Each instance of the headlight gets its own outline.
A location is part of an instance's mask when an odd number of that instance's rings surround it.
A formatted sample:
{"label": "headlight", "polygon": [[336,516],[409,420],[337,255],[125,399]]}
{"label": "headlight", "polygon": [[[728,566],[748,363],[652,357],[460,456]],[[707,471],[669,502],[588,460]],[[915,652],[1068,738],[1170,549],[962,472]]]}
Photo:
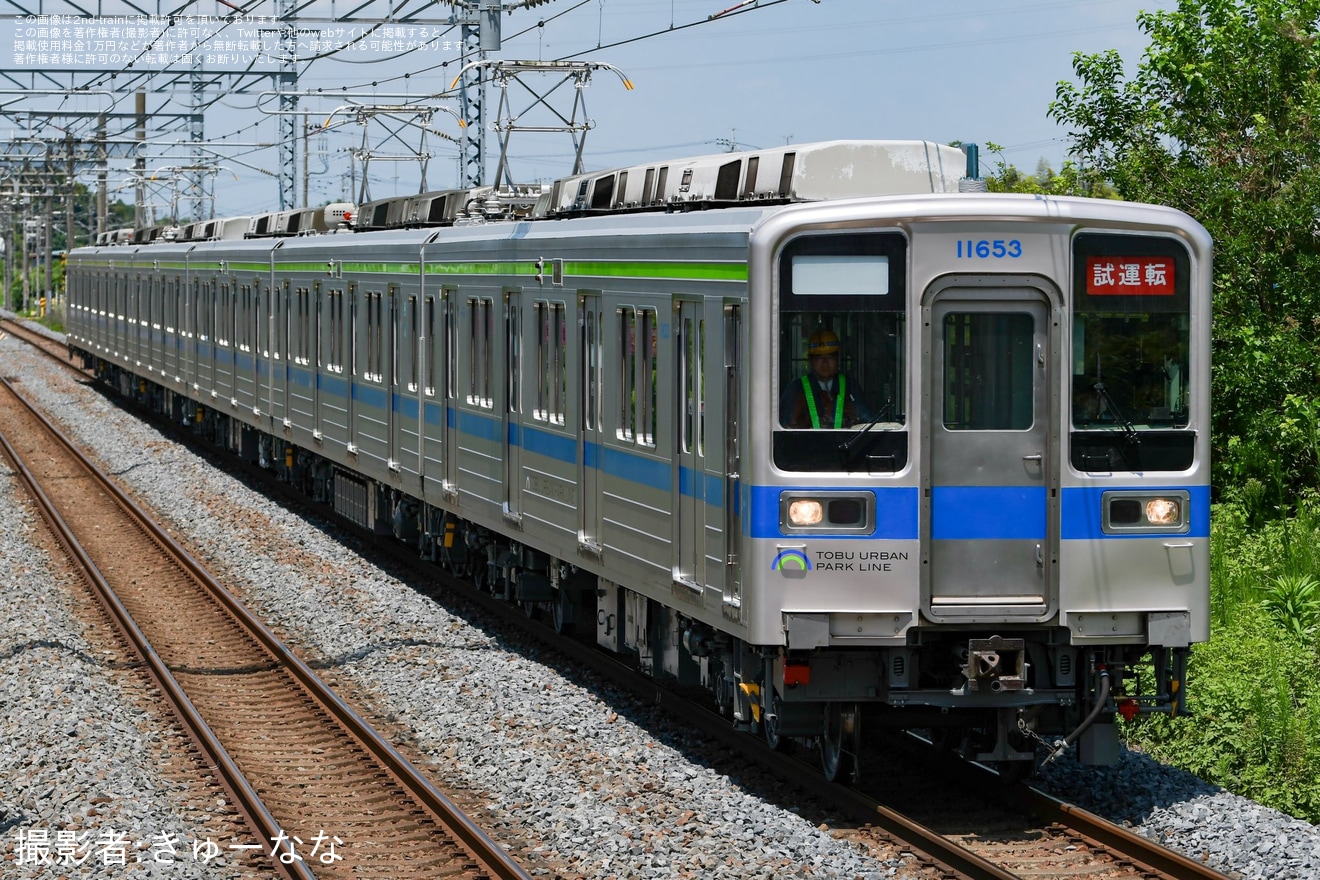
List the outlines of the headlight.
{"label": "headlight", "polygon": [[874,493],[867,492],[824,490],[789,490],[782,493],[779,500],[779,518],[781,530],[789,532],[868,534],[874,529]]}
{"label": "headlight", "polygon": [[798,499],[791,502],[788,509],[790,525],[801,527],[818,525],[823,519],[823,506],[818,500],[804,499]]}
{"label": "headlight", "polygon": [[1190,493],[1185,490],[1165,490],[1154,491],[1127,490],[1123,491],[1107,491],[1102,494],[1103,516],[1103,531],[1107,534],[1118,534],[1148,532],[1186,532],[1190,525],[1188,516],[1189,512]]}
{"label": "headlight", "polygon": [[1181,520],[1181,512],[1182,506],[1178,500],[1163,498],[1148,500],[1145,505],[1146,518],[1149,523],[1160,525],[1177,525]]}

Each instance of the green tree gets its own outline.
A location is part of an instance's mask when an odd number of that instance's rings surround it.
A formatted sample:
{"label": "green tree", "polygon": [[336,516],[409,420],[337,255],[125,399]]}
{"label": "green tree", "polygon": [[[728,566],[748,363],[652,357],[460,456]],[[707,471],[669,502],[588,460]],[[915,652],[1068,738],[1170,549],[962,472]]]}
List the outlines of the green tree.
{"label": "green tree", "polygon": [[1073,160],[1065,161],[1061,170],[1057,173],[1043,157],[1039,160],[1034,174],[1028,175],[1004,159],[1002,147],[992,142],[986,142],[986,150],[999,157],[991,172],[986,177],[987,187],[990,192],[1021,193],[1055,195],[1088,196],[1102,198],[1117,198],[1115,191],[1096,172],[1083,170]]}
{"label": "green tree", "polygon": [[1248,484],[1256,487],[1248,501],[1256,518],[1288,507],[1300,487],[1320,482],[1320,444],[1316,443],[1320,395],[1320,219],[1320,0],[1181,0],[1174,10],[1140,13],[1137,24],[1151,41],[1135,73],[1129,78],[1116,51],[1074,56],[1076,83],[1060,82],[1049,114],[1068,128],[1074,154],[1128,199],[1167,204],[1190,213],[1206,226],[1216,242],[1213,359],[1215,483],[1232,494]]}

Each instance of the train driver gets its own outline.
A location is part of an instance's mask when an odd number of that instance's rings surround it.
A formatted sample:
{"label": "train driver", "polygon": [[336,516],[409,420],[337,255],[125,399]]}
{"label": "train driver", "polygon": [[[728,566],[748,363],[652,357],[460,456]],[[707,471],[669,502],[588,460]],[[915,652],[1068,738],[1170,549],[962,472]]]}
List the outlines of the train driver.
{"label": "train driver", "polygon": [[782,426],[790,428],[841,428],[870,422],[874,416],[862,397],[862,389],[839,369],[840,343],[838,336],[829,328],[819,328],[808,339],[809,372],[787,386],[781,395],[780,414]]}

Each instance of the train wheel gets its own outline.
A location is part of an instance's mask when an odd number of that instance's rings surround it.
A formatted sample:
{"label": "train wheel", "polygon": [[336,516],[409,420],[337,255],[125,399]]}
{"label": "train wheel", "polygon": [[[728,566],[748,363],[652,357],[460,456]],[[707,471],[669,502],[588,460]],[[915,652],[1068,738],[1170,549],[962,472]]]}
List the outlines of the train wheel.
{"label": "train wheel", "polygon": [[562,635],[575,635],[574,610],[566,591],[561,589],[555,595],[550,604],[552,626],[556,633]]}
{"label": "train wheel", "polygon": [[856,755],[860,722],[857,704],[831,703],[826,704],[823,731],[819,739],[820,759],[823,773],[829,781],[840,781],[850,776],[856,780]]}

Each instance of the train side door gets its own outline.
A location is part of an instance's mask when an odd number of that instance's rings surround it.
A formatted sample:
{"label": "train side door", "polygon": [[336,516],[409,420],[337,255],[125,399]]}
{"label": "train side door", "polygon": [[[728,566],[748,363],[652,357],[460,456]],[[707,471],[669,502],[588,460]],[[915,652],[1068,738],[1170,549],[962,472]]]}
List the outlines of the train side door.
{"label": "train side door", "polygon": [[416,472],[416,463],[407,461],[405,449],[415,445],[415,431],[409,430],[407,414],[408,401],[415,390],[415,366],[410,359],[416,345],[416,329],[414,325],[416,308],[416,296],[407,296],[398,286],[390,285],[387,292],[389,313],[388,317],[387,348],[385,355],[385,385],[388,428],[386,435],[389,444],[386,454],[389,469],[396,472],[403,470]]}
{"label": "train side door", "polygon": [[603,316],[600,295],[595,293],[584,293],[579,296],[580,365],[581,381],[580,395],[582,427],[578,452],[580,497],[579,549],[600,558],[602,544],[602,518],[601,493],[603,489],[602,459],[604,454],[601,398],[602,390],[602,344]]}
{"label": "train side door", "polygon": [[263,351],[267,373],[265,410],[269,413],[272,428],[286,427],[285,422],[291,422],[289,416],[287,387],[291,354],[288,330],[290,311],[294,306],[291,295],[291,286],[287,278],[268,289],[267,314],[265,320],[268,336]]}
{"label": "train side door", "polygon": [[1051,417],[1057,332],[1047,293],[1035,288],[946,287],[933,295],[928,312],[927,398],[930,402],[929,449],[923,521],[928,559],[928,613],[936,620],[1039,620],[1051,613],[1051,576],[1057,491],[1050,473],[1057,441]]}
{"label": "train side door", "polygon": [[197,334],[198,346],[197,359],[198,389],[213,393],[215,388],[216,330],[216,304],[218,283],[214,275],[201,281],[197,303],[198,327]]}
{"label": "train side door", "polygon": [[325,331],[323,326],[328,310],[323,304],[322,284],[319,280],[314,282],[307,293],[308,299],[304,307],[305,311],[301,318],[305,335],[302,368],[308,377],[309,423],[307,427],[317,441],[322,438],[322,374],[326,372],[325,357],[322,335]]}
{"label": "train side door", "polygon": [[504,377],[505,382],[501,447],[505,465],[504,482],[503,516],[508,521],[516,524],[522,521],[522,469],[521,465],[522,433],[522,383],[523,347],[521,293],[516,290],[504,290],[504,356],[505,360]]}
{"label": "train side door", "polygon": [[677,331],[675,342],[676,382],[678,393],[675,445],[677,464],[674,487],[675,516],[673,540],[674,552],[673,581],[692,590],[698,603],[703,599],[706,576],[705,557],[706,484],[705,435],[705,375],[704,371],[705,329],[701,301],[677,300],[675,304]]}

